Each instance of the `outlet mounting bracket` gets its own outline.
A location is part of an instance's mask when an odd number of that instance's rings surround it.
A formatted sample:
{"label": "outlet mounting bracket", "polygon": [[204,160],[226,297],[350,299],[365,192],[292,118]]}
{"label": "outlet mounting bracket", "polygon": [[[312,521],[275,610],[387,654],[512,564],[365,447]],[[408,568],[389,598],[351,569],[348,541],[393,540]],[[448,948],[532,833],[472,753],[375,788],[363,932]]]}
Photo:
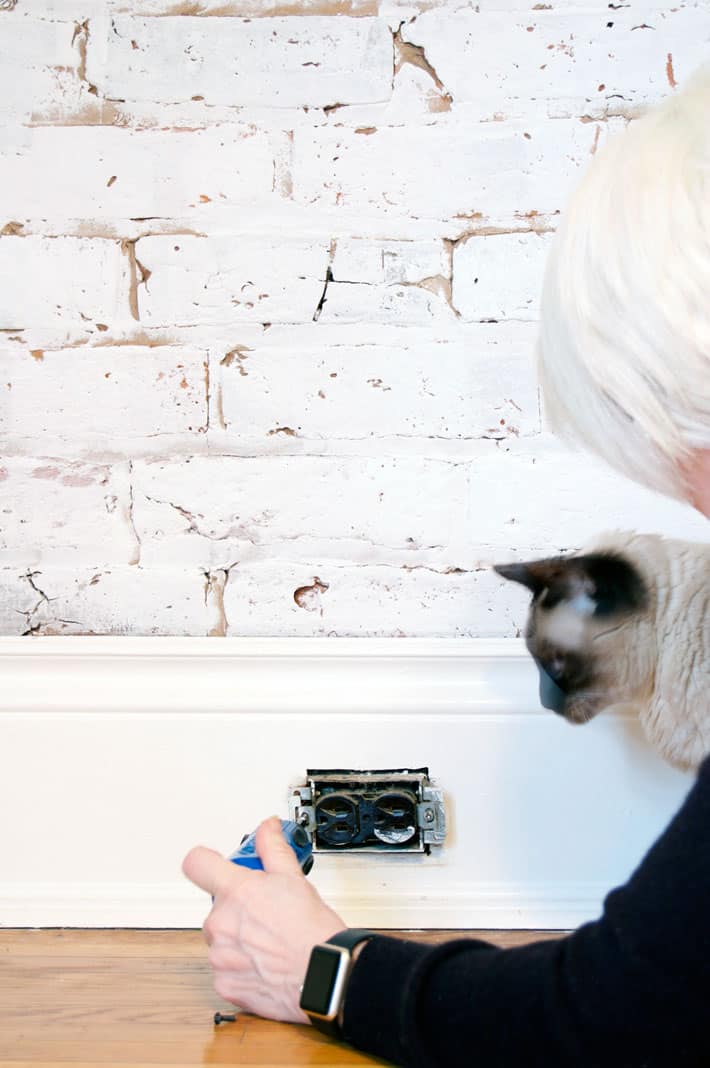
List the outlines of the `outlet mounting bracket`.
{"label": "outlet mounting bracket", "polygon": [[431,783],[428,768],[359,770],[351,769],[307,769],[305,782],[293,787],[289,805],[291,818],[300,823],[312,836],[314,852],[352,852],[365,853],[386,852],[429,853],[432,846],[442,846],[446,833],[446,818],[442,790]]}

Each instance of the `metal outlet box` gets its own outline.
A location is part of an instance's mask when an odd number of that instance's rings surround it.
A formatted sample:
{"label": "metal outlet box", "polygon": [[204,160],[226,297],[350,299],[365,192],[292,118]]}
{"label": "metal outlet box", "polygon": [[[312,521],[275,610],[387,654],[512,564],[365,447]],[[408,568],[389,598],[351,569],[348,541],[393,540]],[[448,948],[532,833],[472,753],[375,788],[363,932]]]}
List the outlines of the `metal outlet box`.
{"label": "metal outlet box", "polygon": [[308,769],[305,783],[293,787],[290,803],[290,816],[312,834],[314,852],[388,852],[429,853],[432,845],[441,846],[447,833],[442,791],[431,784],[428,768],[414,769],[357,770],[347,769]]}

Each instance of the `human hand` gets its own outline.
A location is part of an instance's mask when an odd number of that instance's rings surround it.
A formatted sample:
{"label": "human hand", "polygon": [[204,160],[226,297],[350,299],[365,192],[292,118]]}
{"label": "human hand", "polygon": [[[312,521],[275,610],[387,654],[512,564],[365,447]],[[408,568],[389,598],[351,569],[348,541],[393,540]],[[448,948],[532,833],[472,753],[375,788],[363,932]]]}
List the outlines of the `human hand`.
{"label": "human hand", "polygon": [[213,969],[215,990],[219,996],[257,1015],[281,1021],[307,1023],[308,1019],[299,1006],[300,992],[313,946],[347,927],[339,916],[323,902],[315,888],[308,882],[292,849],[283,836],[279,819],[274,817],[263,822],[256,831],[256,850],[265,871],[244,869],[227,860],[215,851],[199,846],[192,849],[184,859],[182,870],[193,883],[213,896],[213,906],[203,926],[203,933],[209,948],[208,959]]}

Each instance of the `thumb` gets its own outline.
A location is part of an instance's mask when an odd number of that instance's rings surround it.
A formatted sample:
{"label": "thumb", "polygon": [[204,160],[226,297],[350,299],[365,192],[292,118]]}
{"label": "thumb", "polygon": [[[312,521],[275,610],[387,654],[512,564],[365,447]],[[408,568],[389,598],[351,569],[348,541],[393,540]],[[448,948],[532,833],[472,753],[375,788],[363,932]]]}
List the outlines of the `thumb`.
{"label": "thumb", "polygon": [[235,878],[238,874],[234,865],[217,852],[202,846],[198,846],[189,851],[183,862],[182,869],[187,878],[201,889],[206,891],[214,897],[222,889],[233,883]]}
{"label": "thumb", "polygon": [[271,817],[260,824],[256,831],[256,852],[262,862],[264,870],[268,873],[279,874],[295,874],[302,875],[301,866],[293,850],[282,833],[281,820],[277,817]]}

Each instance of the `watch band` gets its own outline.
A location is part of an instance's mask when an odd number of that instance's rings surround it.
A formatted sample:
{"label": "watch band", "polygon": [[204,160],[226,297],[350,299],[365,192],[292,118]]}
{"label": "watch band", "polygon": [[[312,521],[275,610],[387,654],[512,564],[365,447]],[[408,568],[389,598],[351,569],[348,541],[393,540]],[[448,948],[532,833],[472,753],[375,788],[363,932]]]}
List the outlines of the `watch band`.
{"label": "watch band", "polygon": [[373,937],[375,933],[370,930],[353,928],[340,932],[328,939],[326,944],[330,943],[347,949],[351,951],[361,942]]}
{"label": "watch band", "polygon": [[[375,936],[372,930],[352,928],[340,932],[328,939],[324,945],[331,944],[348,950],[351,954],[357,945]],[[326,1020],[315,1016],[309,1015],[311,1023],[317,1030],[331,1037],[339,1039],[343,1036],[339,1020],[340,1011],[334,1020]]]}

